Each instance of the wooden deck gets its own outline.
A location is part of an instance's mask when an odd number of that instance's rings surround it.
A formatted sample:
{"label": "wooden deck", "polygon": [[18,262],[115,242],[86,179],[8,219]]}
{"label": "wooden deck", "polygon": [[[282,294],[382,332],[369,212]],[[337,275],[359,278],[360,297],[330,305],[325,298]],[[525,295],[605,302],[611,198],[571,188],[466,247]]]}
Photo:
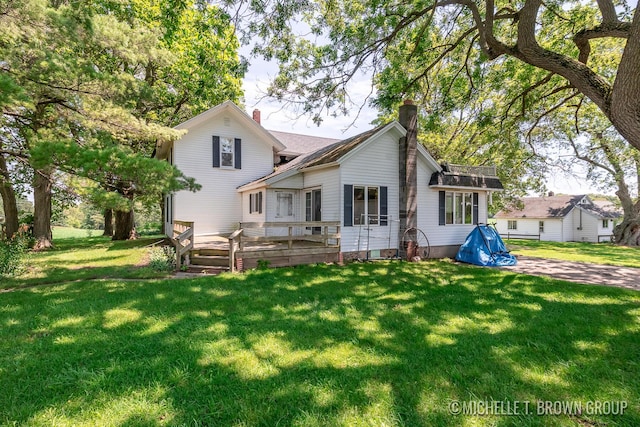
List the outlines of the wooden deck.
{"label": "wooden deck", "polygon": [[228,236],[210,235],[194,235],[191,253],[193,259],[201,259],[205,256],[220,256],[221,252],[228,253],[228,266],[231,271],[248,269],[256,267],[260,261],[273,267],[325,262],[340,262],[340,221],[317,221],[315,222],[286,222],[240,223],[240,228]]}
{"label": "wooden deck", "polygon": [[[229,240],[228,236],[208,236],[194,236],[194,250],[200,250],[215,249],[228,251],[230,248]],[[253,241],[245,243],[243,252],[251,252],[269,250],[284,250],[289,249],[287,242],[267,241],[257,242]],[[324,247],[324,245],[320,242],[300,240],[292,241],[292,249]]]}

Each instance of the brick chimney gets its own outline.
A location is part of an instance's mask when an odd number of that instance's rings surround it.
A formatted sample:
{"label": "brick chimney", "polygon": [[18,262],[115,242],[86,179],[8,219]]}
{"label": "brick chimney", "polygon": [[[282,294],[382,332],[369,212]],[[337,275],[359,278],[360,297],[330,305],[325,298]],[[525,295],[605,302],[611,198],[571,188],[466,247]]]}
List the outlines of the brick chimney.
{"label": "brick chimney", "polygon": [[254,109],[253,112],[253,120],[257,122],[259,124],[261,124],[261,114],[259,109]]}
{"label": "brick chimney", "polygon": [[[407,131],[406,136],[399,140],[399,205],[400,209],[399,216],[399,245],[402,241],[403,235],[407,229],[417,227],[417,106],[410,100],[405,100],[403,105],[399,109],[399,122]],[[406,248],[400,247],[399,249],[401,258],[412,257],[412,248]]]}

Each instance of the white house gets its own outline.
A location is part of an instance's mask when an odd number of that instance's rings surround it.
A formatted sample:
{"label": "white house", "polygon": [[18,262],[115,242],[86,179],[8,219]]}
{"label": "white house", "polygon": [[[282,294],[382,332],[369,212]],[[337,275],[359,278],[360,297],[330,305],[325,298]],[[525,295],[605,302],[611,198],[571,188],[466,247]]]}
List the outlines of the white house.
{"label": "white house", "polygon": [[529,238],[534,237],[542,240],[563,242],[568,241],[581,241],[592,242],[609,241],[613,232],[615,221],[621,216],[611,205],[605,206],[593,201],[586,195],[555,195],[551,193],[544,197],[526,197],[521,200],[522,204],[518,207],[502,210],[495,215],[496,227],[500,235]]}
{"label": "white house", "polygon": [[[453,256],[475,224],[486,223],[488,194],[503,188],[493,168],[467,169],[439,165],[416,139],[417,106],[408,104],[401,107],[400,121],[393,121],[342,141],[278,132],[270,133],[261,126],[258,113],[251,118],[232,103],[226,102],[180,125],[189,132],[177,142],[157,147],[158,157],[168,159],[186,175],[193,177],[204,187],[197,193],[182,191],[165,198],[165,216],[169,231],[174,220],[193,221],[196,234],[229,234],[242,222],[340,221],[340,251],[346,256],[360,256],[367,251],[397,251],[403,230],[416,226],[428,237],[433,257]],[[305,233],[315,233],[312,226]]]}

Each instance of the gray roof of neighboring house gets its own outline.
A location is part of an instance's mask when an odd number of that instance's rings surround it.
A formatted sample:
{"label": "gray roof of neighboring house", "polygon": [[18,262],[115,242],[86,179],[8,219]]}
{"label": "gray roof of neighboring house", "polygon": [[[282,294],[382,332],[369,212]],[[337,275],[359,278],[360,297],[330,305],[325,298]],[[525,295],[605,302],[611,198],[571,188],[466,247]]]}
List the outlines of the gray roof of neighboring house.
{"label": "gray roof of neighboring house", "polygon": [[280,153],[292,155],[299,155],[312,152],[324,147],[340,141],[339,139],[319,137],[307,135],[276,131],[269,130],[268,132],[272,134],[276,138],[287,147]]}
{"label": "gray roof of neighboring house", "polygon": [[[559,195],[555,196],[535,197],[527,197],[520,199],[523,205],[521,209],[514,207],[510,209],[506,208],[496,213],[495,218],[563,218],[584,199],[587,195]],[[581,204],[581,208],[592,213],[597,216],[603,218],[616,218],[620,216],[618,212],[611,210],[607,210],[595,204]]]}

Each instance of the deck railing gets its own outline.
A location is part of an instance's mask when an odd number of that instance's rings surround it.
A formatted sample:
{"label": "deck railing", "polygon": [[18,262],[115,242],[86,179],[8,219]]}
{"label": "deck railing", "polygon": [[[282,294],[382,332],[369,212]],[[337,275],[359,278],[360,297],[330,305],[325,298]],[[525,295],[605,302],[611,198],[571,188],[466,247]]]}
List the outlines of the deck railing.
{"label": "deck railing", "polygon": [[[194,222],[181,221],[175,220],[174,222],[173,231],[171,239],[175,247],[176,253],[176,269],[180,269],[182,265],[182,257],[190,251],[194,246]],[[184,265],[189,264],[188,256]]]}
{"label": "deck railing", "polygon": [[[340,229],[340,221],[310,221],[308,222],[240,222],[238,230],[229,236],[229,262],[231,271],[235,271],[237,255],[259,257],[279,254],[284,256],[304,254],[315,249],[294,247],[295,242],[307,242],[315,244],[315,248],[332,248],[339,252],[341,238]],[[273,229],[280,230],[286,230],[286,234],[272,234]],[[251,230],[262,230],[258,232],[264,235],[251,235]],[[275,247],[261,247],[260,245],[275,244],[280,244]],[[245,244],[251,244],[252,248],[246,249]]]}

